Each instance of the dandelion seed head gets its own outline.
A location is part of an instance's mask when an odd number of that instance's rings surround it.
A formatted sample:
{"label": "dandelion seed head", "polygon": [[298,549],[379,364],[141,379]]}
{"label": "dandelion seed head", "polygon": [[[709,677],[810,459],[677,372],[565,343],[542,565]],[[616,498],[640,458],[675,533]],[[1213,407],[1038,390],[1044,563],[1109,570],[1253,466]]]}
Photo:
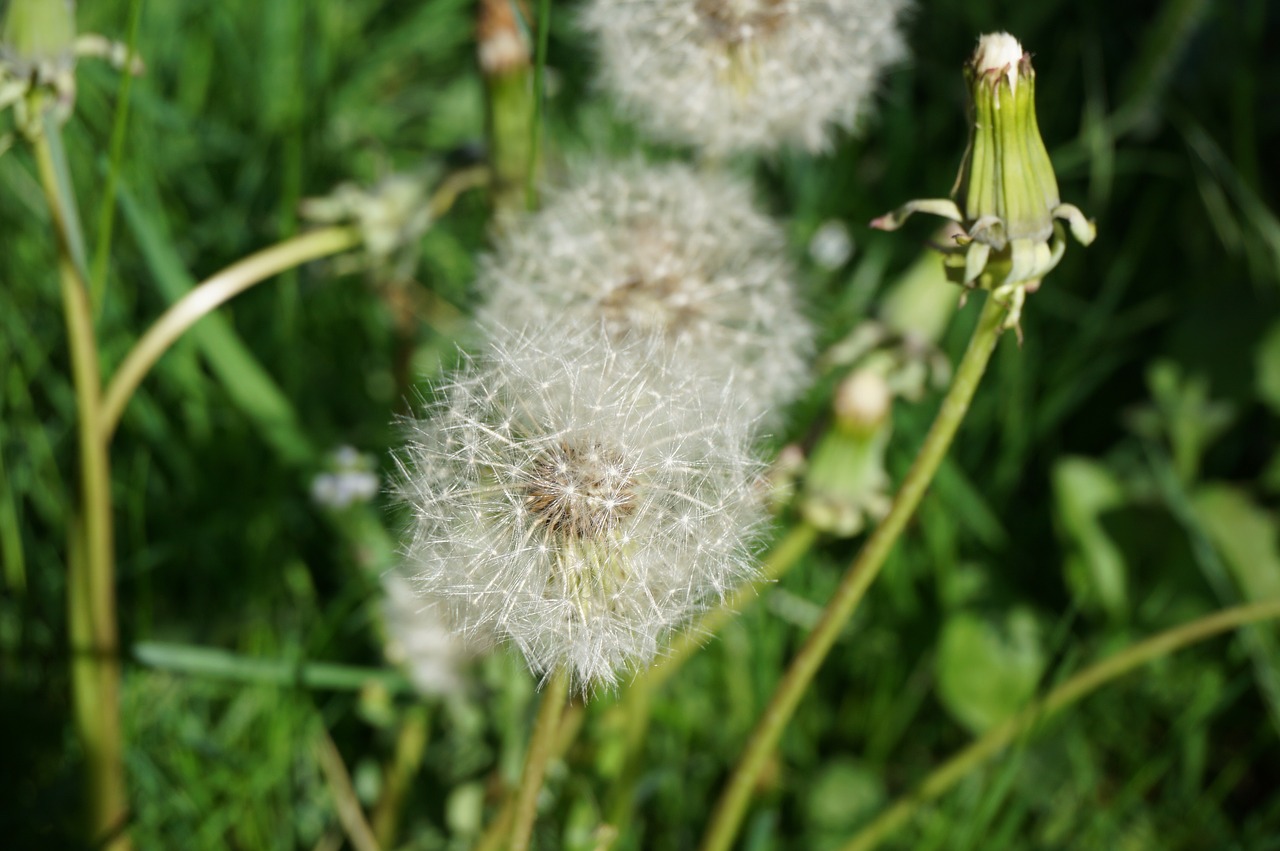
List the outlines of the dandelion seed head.
{"label": "dandelion seed head", "polygon": [[748,417],[775,411],[799,394],[805,383],[813,329],[797,307],[792,270],[781,229],[755,207],[749,186],[726,176],[700,173],[682,164],[649,166],[634,162],[585,166],[562,189],[550,192],[543,210],[516,223],[501,237],[495,254],[482,265],[480,286],[488,301],[479,313],[482,324],[501,326],[587,327],[617,343],[636,339],[655,340],[680,354],[691,370],[732,385],[743,398]]}
{"label": "dandelion seed head", "polygon": [[[491,635],[516,645],[536,673],[567,666],[581,690],[614,683],[621,674],[651,662],[664,636],[754,571],[748,548],[762,516],[755,485],[762,469],[751,453],[748,422],[733,397],[683,369],[653,341],[610,342],[596,334],[503,334],[443,387],[424,418],[406,422],[409,444],[400,456],[400,493],[415,515],[405,554],[406,572],[423,591],[442,600],[453,623],[466,635]],[[652,381],[666,381],[673,394],[654,394]],[[705,540],[722,542],[715,550],[703,546]]]}
{"label": "dandelion seed head", "polygon": [[828,146],[833,126],[852,130],[867,108],[885,68],[904,59],[906,50],[898,22],[907,0],[591,0],[581,17],[584,27],[598,38],[601,82],[648,131],[662,140],[698,146],[717,154],[744,151],[768,151],[790,144],[815,152]]}

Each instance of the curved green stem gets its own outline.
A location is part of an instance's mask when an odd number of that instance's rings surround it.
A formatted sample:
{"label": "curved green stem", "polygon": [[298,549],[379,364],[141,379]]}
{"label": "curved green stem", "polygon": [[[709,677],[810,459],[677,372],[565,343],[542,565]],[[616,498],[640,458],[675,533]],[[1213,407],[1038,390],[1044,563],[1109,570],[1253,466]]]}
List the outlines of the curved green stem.
{"label": "curved green stem", "polygon": [[528,851],[536,815],[537,799],[542,786],[546,768],[555,747],[561,717],[567,700],[569,677],[567,669],[562,668],[554,672],[545,686],[538,715],[529,743],[520,787],[516,796],[509,848],[513,851]]}
{"label": "curved green stem", "polygon": [[109,460],[105,441],[100,439],[101,387],[97,347],[87,285],[84,280],[73,199],[59,174],[66,175],[65,162],[60,162],[60,131],[54,122],[45,120],[43,134],[33,142],[38,171],[54,223],[58,247],[58,267],[77,406],[81,501],[70,535],[67,578],[68,624],[72,653],[71,672],[74,713],[87,764],[90,837],[112,851],[123,851],[131,846],[124,830],[127,814],[119,697],[120,681]]}
{"label": "curved green stem", "polygon": [[169,347],[199,320],[236,295],[281,272],[308,262],[353,248],[360,243],[360,233],[351,227],[330,227],[303,234],[251,255],[221,271],[194,288],[165,312],[134,346],[114,374],[104,396],[100,421],[100,435],[104,443],[109,443],[125,407],[145,376]]}
{"label": "curved green stem", "polygon": [[1034,728],[1037,724],[1059,712],[1111,681],[1151,661],[1218,634],[1257,621],[1280,618],[1280,599],[1224,610],[1168,630],[1132,646],[1080,672],[1049,693],[1044,699],[1029,706],[1002,724],[992,729],[932,772],[912,795],[900,799],[852,838],[840,851],[868,851],[906,822],[921,805],[939,797],[980,764]]}
{"label": "curved green stem", "polygon": [[792,662],[751,735],[745,749],[717,805],[701,847],[703,851],[727,851],[737,833],[759,775],[814,675],[879,571],[920,502],[963,419],[1004,327],[1005,307],[988,295],[972,339],[932,426],[912,466],[899,489],[888,514],[868,540],[846,574],[805,643]]}
{"label": "curved green stem", "polygon": [[648,690],[658,689],[700,648],[735,616],[747,608],[769,586],[785,575],[798,560],[811,548],[819,533],[812,524],[802,521],[790,529],[786,534],[770,551],[764,563],[759,577],[739,587],[718,606],[708,611],[693,625],[680,632],[672,641],[670,648],[659,661],[638,676],[634,688],[641,685]]}

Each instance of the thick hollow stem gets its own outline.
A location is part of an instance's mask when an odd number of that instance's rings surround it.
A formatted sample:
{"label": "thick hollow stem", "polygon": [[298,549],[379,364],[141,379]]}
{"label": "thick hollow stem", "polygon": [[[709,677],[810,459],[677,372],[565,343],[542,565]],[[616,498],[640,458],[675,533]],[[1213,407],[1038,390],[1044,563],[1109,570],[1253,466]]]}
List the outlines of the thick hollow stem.
{"label": "thick hollow stem", "polygon": [[1131,646],[1075,675],[1052,691],[1042,700],[1032,704],[1002,724],[994,728],[933,771],[913,794],[896,802],[843,846],[842,851],[868,851],[907,821],[919,806],[941,796],[972,770],[1042,722],[1106,684],[1147,663],[1223,632],[1257,621],[1280,618],[1280,599],[1224,610],[1171,629]]}
{"label": "thick hollow stem", "polygon": [[76,399],[80,470],[81,504],[69,538],[67,591],[74,713],[87,764],[90,836],[113,851],[129,848],[128,836],[123,833],[127,814],[120,711],[120,676],[114,578],[114,561],[109,459],[99,431],[101,392],[98,354],[87,287],[72,252],[72,235],[68,232],[74,213],[67,191],[60,187],[54,149],[56,125],[46,121],[45,134],[34,143],[37,166],[55,226],[58,245],[58,266]]}
{"label": "thick hollow stem", "polygon": [[350,249],[359,243],[361,237],[355,228],[330,227],[304,234],[251,255],[216,274],[194,288],[165,312],[133,347],[114,375],[105,394],[100,421],[101,439],[108,444],[124,408],[146,375],[168,348],[199,320],[233,297],[265,279],[302,264]]}
{"label": "thick hollow stem", "polygon": [[727,851],[736,835],[759,775],[814,675],[878,573],[921,500],[964,417],[1004,326],[1005,307],[988,295],[972,339],[933,424],[913,464],[899,488],[889,513],[864,545],[773,694],[719,800],[702,844],[702,851]]}
{"label": "thick hollow stem", "polygon": [[552,674],[544,688],[541,705],[529,744],[520,786],[516,799],[509,848],[513,851],[528,851],[536,815],[536,807],[547,765],[555,748],[560,719],[567,700],[569,677],[567,669],[561,668]]}

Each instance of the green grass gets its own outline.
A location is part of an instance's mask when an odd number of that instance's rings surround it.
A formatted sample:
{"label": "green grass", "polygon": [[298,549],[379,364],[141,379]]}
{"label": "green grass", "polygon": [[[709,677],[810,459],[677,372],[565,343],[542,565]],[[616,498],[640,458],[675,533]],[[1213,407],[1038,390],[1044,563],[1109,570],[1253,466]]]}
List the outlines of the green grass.
{"label": "green grass", "polygon": [[[885,236],[864,223],[910,198],[940,195],[952,185],[965,134],[959,67],[980,31],[1008,28],[1035,54],[1040,121],[1065,195],[1098,219],[1099,239],[1088,251],[1074,247],[1024,312],[1025,346],[1002,343],[937,485],[801,705],[750,813],[739,848],[830,849],[972,738],[939,686],[943,624],[962,614],[997,626],[1017,606],[1037,624],[1040,691],[1121,645],[1233,602],[1271,593],[1280,579],[1279,469],[1280,401],[1258,352],[1280,319],[1280,211],[1277,10],[1266,2],[920,4],[909,25],[913,61],[890,76],[865,134],[818,158],[786,153],[766,162],[737,162],[793,234],[807,301],[824,344],[837,340],[915,258],[929,232],[924,224]],[[367,516],[336,521],[309,502],[308,481],[330,448],[350,442],[391,470],[397,334],[387,296],[361,276],[319,263],[239,297],[166,355],[127,410],[112,448],[129,780],[137,848],[319,848],[342,832],[313,747],[319,725],[329,728],[368,807],[413,696],[400,691],[269,682],[144,665],[130,649],[145,642],[209,647],[292,671],[308,663],[383,669],[372,575],[360,546],[382,547],[401,521],[381,500]],[[104,192],[118,194],[98,330],[107,369],[184,287],[252,251],[297,232],[296,202],[347,181],[454,159],[483,140],[483,92],[472,54],[471,3],[460,0],[143,3],[136,43],[150,70],[133,84],[118,172],[108,182],[120,77],[95,61],[80,64],[78,109],[64,136],[91,254],[103,229]],[[1280,743],[1277,739],[1275,626],[1199,645],[1108,687],[963,782],[884,846],[893,849],[1280,849]],[[6,744],[0,781],[0,832],[9,848],[76,847],[82,757],[70,723],[64,598],[65,536],[76,494],[75,418],[50,232],[29,152],[18,146],[0,159],[0,719]],[[692,848],[742,743],[806,630],[806,614],[828,598],[858,542],[826,540],[659,692],[620,848]],[[480,663],[466,696],[433,707],[423,764],[410,789],[400,848],[465,849],[491,813],[498,788],[516,779],[535,704],[532,679],[509,657]],[[545,141],[549,167],[594,149],[625,155],[643,145],[592,88],[590,55],[566,8],[553,3]],[[619,770],[617,702],[607,696],[589,705],[584,733],[548,777],[551,800],[537,825],[538,848],[590,848]],[[473,192],[426,237],[414,287],[464,313],[472,306],[474,259],[486,247],[487,207]],[[1194,378],[1235,417],[1194,449],[1194,472],[1179,477],[1180,441],[1213,419],[1205,404],[1164,405],[1147,378],[1158,361],[1177,365],[1183,393]],[[1114,482],[1114,493],[1083,533],[1054,477],[1068,459],[1086,459]],[[438,310],[412,339],[419,392],[453,359],[457,326]],[[828,218],[847,223],[859,249],[845,269],[824,273],[805,258],[803,240]],[[938,401],[898,405],[889,468],[903,474]],[[82,3],[80,28],[125,38],[131,1]],[[1126,594],[1109,608],[1088,578],[1100,545],[1110,553]],[[949,654],[952,678],[991,678],[1006,656]],[[796,408],[785,436],[801,438],[826,406],[827,380]],[[954,363],[977,312],[958,313],[944,341]]]}

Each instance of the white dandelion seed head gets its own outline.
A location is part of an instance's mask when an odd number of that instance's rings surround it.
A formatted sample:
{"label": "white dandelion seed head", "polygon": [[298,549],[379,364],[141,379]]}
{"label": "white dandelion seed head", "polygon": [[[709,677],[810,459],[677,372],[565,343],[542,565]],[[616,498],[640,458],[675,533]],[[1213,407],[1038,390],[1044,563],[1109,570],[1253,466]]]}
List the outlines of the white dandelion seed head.
{"label": "white dandelion seed head", "polygon": [[599,39],[600,74],[604,87],[658,139],[701,147],[713,153],[771,151],[787,144],[814,151],[828,147],[833,126],[851,130],[868,107],[884,70],[905,58],[907,51],[898,23],[907,0],[591,0],[582,14],[583,26]]}
{"label": "white dandelion seed head", "polygon": [[754,572],[748,548],[763,512],[756,487],[763,468],[750,453],[747,422],[730,396],[685,370],[649,340],[612,345],[598,336],[553,331],[536,336],[503,334],[444,387],[424,419],[408,421],[409,444],[400,456],[400,494],[413,510],[412,534],[406,548],[406,569],[424,592],[443,599],[453,623],[469,635],[498,637],[517,646],[536,673],[568,668],[581,691],[615,683],[620,675],[651,662],[664,635]]}
{"label": "white dandelion seed head", "polygon": [[463,686],[462,668],[475,655],[476,649],[449,626],[445,607],[436,599],[418,594],[407,580],[394,574],[385,574],[382,579],[383,596],[382,609],[387,635],[385,650],[388,660],[402,667],[417,691],[424,696],[441,696],[459,691]]}
{"label": "white dandelion seed head", "polygon": [[623,164],[596,164],[583,167],[565,187],[549,193],[543,210],[516,223],[501,236],[495,255],[482,264],[480,287],[488,299],[478,315],[482,324],[555,328],[585,325],[615,341],[656,338],[683,358],[691,370],[732,385],[743,398],[748,415],[775,419],[778,409],[796,397],[807,383],[807,359],[811,351],[812,327],[797,308],[793,271],[780,227],[756,208],[748,185],[727,176],[700,173],[682,164],[647,165],[634,160]]}

